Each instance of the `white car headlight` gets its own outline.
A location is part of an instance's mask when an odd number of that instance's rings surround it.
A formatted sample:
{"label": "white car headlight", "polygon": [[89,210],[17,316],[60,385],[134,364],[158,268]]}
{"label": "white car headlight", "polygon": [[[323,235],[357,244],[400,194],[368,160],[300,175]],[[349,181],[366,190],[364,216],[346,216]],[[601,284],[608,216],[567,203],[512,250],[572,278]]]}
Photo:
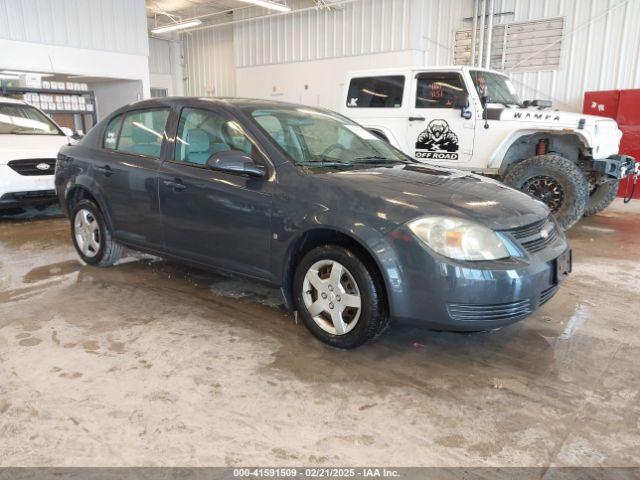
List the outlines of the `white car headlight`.
{"label": "white car headlight", "polygon": [[416,237],[430,248],[442,255],[453,259],[474,261],[485,260],[494,260],[508,258],[510,254],[499,236],[492,230],[480,224],[468,220],[449,217],[422,217],[407,223],[409,227]]}

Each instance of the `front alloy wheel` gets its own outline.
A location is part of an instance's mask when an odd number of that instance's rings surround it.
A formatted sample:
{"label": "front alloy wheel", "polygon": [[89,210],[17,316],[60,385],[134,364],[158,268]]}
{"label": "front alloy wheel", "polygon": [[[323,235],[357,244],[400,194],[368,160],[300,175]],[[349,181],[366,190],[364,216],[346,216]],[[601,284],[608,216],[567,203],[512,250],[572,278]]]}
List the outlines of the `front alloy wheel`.
{"label": "front alloy wheel", "polygon": [[304,278],[303,289],[303,297],[305,306],[316,324],[325,331],[334,335],[345,335],[354,329],[361,315],[361,297],[357,283],[349,270],[337,261],[329,260],[322,260],[313,264],[308,270]]}
{"label": "front alloy wheel", "polygon": [[317,247],[306,253],[298,262],[293,280],[293,291],[296,310],[308,330],[321,341],[335,347],[347,349],[354,348],[374,339],[386,329],[389,323],[386,297],[381,276],[373,263],[342,246],[329,244]]}

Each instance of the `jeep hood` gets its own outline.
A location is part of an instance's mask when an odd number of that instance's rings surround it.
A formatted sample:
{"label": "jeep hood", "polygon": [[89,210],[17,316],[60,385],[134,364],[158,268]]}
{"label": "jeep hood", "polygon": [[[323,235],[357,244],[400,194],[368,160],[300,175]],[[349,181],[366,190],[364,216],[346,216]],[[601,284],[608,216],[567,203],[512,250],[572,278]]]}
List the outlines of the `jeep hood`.
{"label": "jeep hood", "polygon": [[509,229],[527,225],[547,217],[550,213],[545,205],[520,192],[493,180],[465,172],[422,164],[409,164],[323,174],[317,175],[341,190],[328,193],[334,198],[350,197],[349,203],[354,209],[371,210],[380,218],[384,218],[394,227],[423,215],[442,215],[468,218],[496,230]]}
{"label": "jeep hood", "polygon": [[511,121],[521,123],[557,126],[567,128],[577,129],[580,122],[584,118],[584,127],[594,127],[598,121],[617,126],[616,122],[610,118],[571,112],[562,111],[550,109],[539,109],[535,107],[523,108],[511,108],[499,107],[494,104],[488,108],[488,115],[489,119],[495,119],[503,121]]}
{"label": "jeep hood", "polygon": [[58,135],[30,135],[0,134],[0,165],[6,165],[10,160],[22,159],[45,158],[56,158],[59,150],[63,146],[68,144],[68,140],[66,136]]}

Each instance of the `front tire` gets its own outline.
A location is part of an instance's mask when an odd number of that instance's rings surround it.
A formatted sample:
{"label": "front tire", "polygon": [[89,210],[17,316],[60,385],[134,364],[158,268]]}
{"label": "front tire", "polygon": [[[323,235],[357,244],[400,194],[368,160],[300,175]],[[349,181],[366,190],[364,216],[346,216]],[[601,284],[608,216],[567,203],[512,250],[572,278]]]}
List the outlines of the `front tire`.
{"label": "front tire", "polygon": [[510,167],[503,180],[507,185],[520,190],[541,201],[549,207],[563,229],[568,230],[581,219],[585,212],[589,198],[589,189],[588,182],[582,171],[571,161],[557,155],[550,154],[532,157],[519,162]]}
{"label": "front tire", "polygon": [[296,308],[307,329],[321,341],[337,348],[350,349],[357,347],[376,338],[388,327],[389,320],[383,288],[376,274],[352,252],[345,248],[333,245],[325,245],[312,250],[304,256],[298,265],[294,277],[294,296]]}
{"label": "front tire", "polygon": [[72,240],[78,254],[85,263],[96,266],[112,266],[122,257],[123,247],[114,241],[102,214],[98,206],[90,200],[84,199],[74,205],[70,212]]}
{"label": "front tire", "polygon": [[619,181],[615,179],[611,179],[601,183],[597,183],[597,178],[590,179],[593,183],[590,182],[590,193],[587,207],[584,216],[590,216],[596,214],[610,206],[615,199],[617,195],[619,187]]}

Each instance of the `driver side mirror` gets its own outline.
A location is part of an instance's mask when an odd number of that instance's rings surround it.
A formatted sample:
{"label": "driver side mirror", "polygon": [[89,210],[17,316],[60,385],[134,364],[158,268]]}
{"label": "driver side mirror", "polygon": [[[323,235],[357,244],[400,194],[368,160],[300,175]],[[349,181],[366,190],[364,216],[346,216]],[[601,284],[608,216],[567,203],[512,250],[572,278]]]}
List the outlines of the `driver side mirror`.
{"label": "driver side mirror", "polygon": [[472,118],[472,113],[469,109],[469,97],[467,93],[461,94],[456,96],[454,100],[454,108],[460,110],[462,118],[468,119]]}
{"label": "driver side mirror", "polygon": [[254,177],[264,177],[266,173],[265,167],[256,163],[252,158],[243,152],[235,150],[229,150],[212,154],[209,158],[206,165],[211,170],[237,174],[242,174]]}

